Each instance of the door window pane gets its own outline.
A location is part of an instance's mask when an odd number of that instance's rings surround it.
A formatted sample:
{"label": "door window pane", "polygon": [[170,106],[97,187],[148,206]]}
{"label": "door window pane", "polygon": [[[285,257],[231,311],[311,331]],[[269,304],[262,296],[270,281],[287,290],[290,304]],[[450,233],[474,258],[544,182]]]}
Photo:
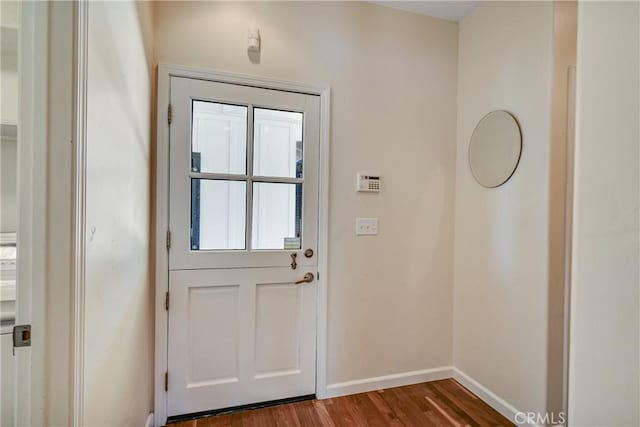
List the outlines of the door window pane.
{"label": "door window pane", "polygon": [[274,183],[254,182],[253,188],[252,249],[301,249],[302,202],[302,184]]}
{"label": "door window pane", "polygon": [[191,250],[236,249],[245,249],[246,186],[246,181],[209,180],[201,179],[191,179]]}
{"label": "door window pane", "polygon": [[247,107],[204,101],[193,101],[192,136],[192,157],[191,172],[198,172],[234,174],[246,174]]}
{"label": "door window pane", "polygon": [[253,174],[259,176],[266,176],[302,178],[303,148],[303,114],[299,113],[259,108],[254,108],[254,153]]}

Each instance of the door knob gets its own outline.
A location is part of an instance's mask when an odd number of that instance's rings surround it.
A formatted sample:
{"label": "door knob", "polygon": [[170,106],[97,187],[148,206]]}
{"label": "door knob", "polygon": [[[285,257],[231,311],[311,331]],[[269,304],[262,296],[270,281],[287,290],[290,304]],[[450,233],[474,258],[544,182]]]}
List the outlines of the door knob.
{"label": "door knob", "polygon": [[309,272],[304,275],[303,279],[296,281],[295,284],[310,283],[314,280],[314,274]]}

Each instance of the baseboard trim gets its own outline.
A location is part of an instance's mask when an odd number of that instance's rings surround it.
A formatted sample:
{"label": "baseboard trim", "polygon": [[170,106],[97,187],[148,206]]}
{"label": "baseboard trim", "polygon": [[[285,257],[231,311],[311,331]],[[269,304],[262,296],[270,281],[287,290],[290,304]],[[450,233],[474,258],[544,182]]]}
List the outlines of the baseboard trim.
{"label": "baseboard trim", "polygon": [[152,411],[148,416],[145,425],[145,427],[154,427],[154,414]]}
{"label": "baseboard trim", "polygon": [[455,380],[465,387],[498,412],[518,426],[523,427],[540,427],[534,424],[524,423],[515,415],[522,412],[474,379],[456,368],[452,368],[453,375],[452,376]]}
{"label": "baseboard trim", "polygon": [[[467,374],[452,366],[442,367],[405,372],[338,383],[328,384],[325,390],[318,390],[316,394],[318,399],[331,398],[378,390],[446,379],[452,378],[465,387],[494,409],[519,427],[542,427],[535,424],[523,422],[515,415],[524,412],[519,410]],[[154,427],[154,412],[148,415],[145,427]]]}
{"label": "baseboard trim", "polygon": [[444,367],[404,372],[382,376],[331,384],[327,385],[326,389],[323,393],[318,393],[318,398],[327,398],[336,397],[372,391],[382,389],[402,386],[451,378],[453,373],[453,366]]}

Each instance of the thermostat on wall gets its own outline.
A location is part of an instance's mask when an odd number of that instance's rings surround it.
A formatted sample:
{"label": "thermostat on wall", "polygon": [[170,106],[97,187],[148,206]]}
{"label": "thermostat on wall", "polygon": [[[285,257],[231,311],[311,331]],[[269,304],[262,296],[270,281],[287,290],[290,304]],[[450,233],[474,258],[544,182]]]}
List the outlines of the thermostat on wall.
{"label": "thermostat on wall", "polygon": [[360,174],[360,172],[357,176],[357,185],[356,190],[359,192],[380,192],[380,176],[377,176],[365,174]]}

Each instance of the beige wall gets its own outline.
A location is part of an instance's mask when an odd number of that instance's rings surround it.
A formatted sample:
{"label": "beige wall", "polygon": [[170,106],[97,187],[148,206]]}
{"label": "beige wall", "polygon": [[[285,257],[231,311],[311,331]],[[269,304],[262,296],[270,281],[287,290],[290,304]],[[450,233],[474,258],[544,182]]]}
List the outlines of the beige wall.
{"label": "beige wall", "polygon": [[[330,192],[329,383],[453,364],[517,408],[545,412],[556,400],[549,382],[551,330],[558,319],[549,302],[561,279],[553,260],[554,207],[563,197],[553,192],[561,146],[555,143],[551,90],[557,76],[552,63],[553,7],[550,3],[483,4],[460,25],[459,57],[457,24],[360,3],[300,4],[157,3],[154,23],[149,5],[90,3],[87,303],[85,381],[86,425],[142,425],[152,405],[153,301],[148,271],[150,140],[149,126],[153,53],[152,23],[157,27],[155,61],[197,66],[331,86],[333,93]],[[640,423],[638,265],[638,115],[638,4],[581,4],[577,161],[570,399],[571,425],[636,425]],[[507,185],[495,190],[479,188],[467,170],[466,142],[481,115],[497,107],[511,110],[522,124],[524,149],[519,169]],[[64,424],[67,400],[55,385],[64,383],[69,371],[49,359],[48,419]],[[352,189],[356,171],[380,172],[385,190],[377,196],[356,194]],[[352,227],[356,216],[380,216],[381,235],[371,239],[355,238]],[[246,57],[246,28],[255,25],[262,29],[263,49],[259,64]],[[457,89],[457,151],[455,155]],[[455,306],[450,290],[454,281]]]}
{"label": "beige wall", "polygon": [[150,132],[153,41],[150,3],[120,2],[90,2],[89,7],[87,146],[87,201],[86,224],[87,229],[85,331],[85,424],[89,426],[143,426],[152,407],[153,393],[153,289],[149,277],[150,213]]}
{"label": "beige wall", "polygon": [[[454,331],[454,366],[519,410],[545,412],[547,407],[548,343],[550,268],[549,264],[551,117],[553,2],[487,3],[481,4],[460,23],[459,48],[458,112],[455,204]],[[509,110],[518,120],[523,134],[523,150],[519,166],[510,180],[498,189],[485,189],[475,182],[468,166],[468,141],[477,122],[488,112],[497,109]]]}
{"label": "beige wall", "polygon": [[639,208],[640,178],[639,174],[640,60],[640,5],[636,2],[580,2],[578,16],[578,59],[575,203],[572,276],[572,299],[569,400],[569,424],[576,426],[640,426],[640,273]]}
{"label": "beige wall", "polygon": [[[457,53],[457,24],[364,3],[283,3],[159,2],[155,7],[156,61],[202,67],[307,83],[329,85],[332,89],[330,176],[328,328],[328,384],[451,364],[452,253]],[[383,191],[377,195],[355,193],[354,184],[358,170],[382,175]],[[354,220],[356,216],[380,217],[380,234],[376,237],[355,237]],[[259,63],[250,62],[246,48],[247,29],[252,25],[261,28],[262,50]]]}

